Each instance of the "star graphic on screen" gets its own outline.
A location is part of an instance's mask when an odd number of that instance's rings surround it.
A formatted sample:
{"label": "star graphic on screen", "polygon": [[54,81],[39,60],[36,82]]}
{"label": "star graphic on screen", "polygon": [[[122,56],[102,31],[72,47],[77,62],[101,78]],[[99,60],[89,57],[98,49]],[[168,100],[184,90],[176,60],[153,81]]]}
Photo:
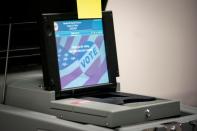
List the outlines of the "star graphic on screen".
{"label": "star graphic on screen", "polygon": [[59,48],[58,53],[58,58],[59,68],[60,70],[64,69],[73,63],[76,59],[76,58],[73,54],[68,51],[64,49],[60,46],[58,46],[58,50]]}

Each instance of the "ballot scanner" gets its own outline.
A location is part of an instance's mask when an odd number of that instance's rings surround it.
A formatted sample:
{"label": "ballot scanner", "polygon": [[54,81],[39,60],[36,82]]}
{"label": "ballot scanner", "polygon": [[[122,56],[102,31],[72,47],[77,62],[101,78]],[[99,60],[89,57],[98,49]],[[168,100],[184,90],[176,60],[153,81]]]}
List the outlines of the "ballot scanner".
{"label": "ballot scanner", "polygon": [[115,38],[113,24],[113,15],[111,11],[104,11],[102,14],[102,18],[80,19],[77,18],[77,14],[73,13],[52,13],[42,14],[41,21],[43,43],[42,47],[44,67],[43,69],[44,73],[44,84],[46,90],[55,90],[55,101],[51,101],[50,107],[54,115],[61,119],[109,127],[114,127],[141,122],[143,122],[180,115],[180,103],[177,101],[166,100],[153,97],[127,93],[117,91],[117,84],[116,79],[119,75],[117,55]]}

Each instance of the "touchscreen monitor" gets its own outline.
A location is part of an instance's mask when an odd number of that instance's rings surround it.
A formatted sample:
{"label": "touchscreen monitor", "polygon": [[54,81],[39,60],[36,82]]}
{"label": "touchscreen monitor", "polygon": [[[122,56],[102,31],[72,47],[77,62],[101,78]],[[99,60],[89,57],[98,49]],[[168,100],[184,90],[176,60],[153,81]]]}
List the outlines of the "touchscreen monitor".
{"label": "touchscreen monitor", "polygon": [[96,85],[109,83],[109,79],[108,72],[106,56],[105,42],[103,32],[103,28],[102,19],[90,19],[80,20],[75,20],[54,21],[54,26],[56,46],[58,65],[61,89],[62,90],[74,88],[84,87]]}
{"label": "touchscreen monitor", "polygon": [[78,19],[77,14],[73,13],[57,13],[43,14],[40,21],[41,25],[43,40],[41,48],[42,56],[43,71],[44,85],[46,90],[55,90],[56,98],[66,97],[76,95],[100,92],[112,91],[116,90],[117,83],[115,78],[119,76],[116,48],[113,22],[112,11],[102,12],[102,18]]}

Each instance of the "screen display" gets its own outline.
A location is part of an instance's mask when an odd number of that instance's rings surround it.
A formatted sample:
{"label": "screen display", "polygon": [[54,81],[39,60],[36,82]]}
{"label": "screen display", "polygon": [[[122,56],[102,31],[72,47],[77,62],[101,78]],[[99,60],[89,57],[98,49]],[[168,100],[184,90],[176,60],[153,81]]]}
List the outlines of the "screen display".
{"label": "screen display", "polygon": [[101,19],[88,19],[86,20],[77,20],[55,21],[54,26],[56,42],[59,71],[61,86],[61,90],[65,90],[73,88],[91,86],[101,84],[109,83],[109,79],[107,65],[105,47],[105,43],[103,33],[103,27]]}

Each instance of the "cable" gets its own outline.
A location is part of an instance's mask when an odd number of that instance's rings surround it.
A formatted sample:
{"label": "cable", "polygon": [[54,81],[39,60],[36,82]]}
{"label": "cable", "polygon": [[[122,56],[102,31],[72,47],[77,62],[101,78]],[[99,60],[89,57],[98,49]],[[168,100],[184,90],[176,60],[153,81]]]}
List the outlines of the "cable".
{"label": "cable", "polygon": [[7,49],[6,56],[5,69],[4,76],[3,91],[3,97],[2,104],[5,104],[6,99],[7,87],[7,76],[8,64],[9,52],[11,40],[11,35],[12,27],[12,23],[10,23],[9,26],[8,41]]}

